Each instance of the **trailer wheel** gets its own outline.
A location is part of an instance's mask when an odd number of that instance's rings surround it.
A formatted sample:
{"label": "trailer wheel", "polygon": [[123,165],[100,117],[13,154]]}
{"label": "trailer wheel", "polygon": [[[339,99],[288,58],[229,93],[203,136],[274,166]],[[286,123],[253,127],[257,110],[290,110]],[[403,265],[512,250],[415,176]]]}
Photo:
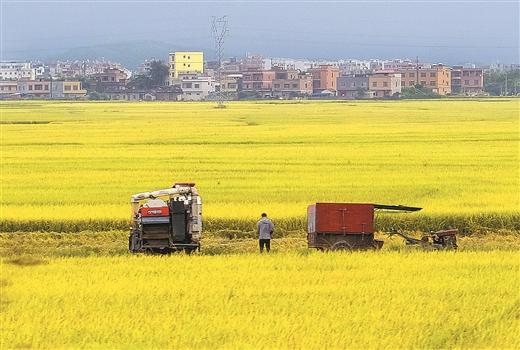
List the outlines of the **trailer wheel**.
{"label": "trailer wheel", "polygon": [[334,251],[350,251],[352,250],[352,246],[346,241],[338,241],[331,246],[331,250]]}
{"label": "trailer wheel", "polygon": [[382,247],[384,243],[384,241],[378,240],[374,240],[371,246],[372,249],[375,250],[380,250]]}

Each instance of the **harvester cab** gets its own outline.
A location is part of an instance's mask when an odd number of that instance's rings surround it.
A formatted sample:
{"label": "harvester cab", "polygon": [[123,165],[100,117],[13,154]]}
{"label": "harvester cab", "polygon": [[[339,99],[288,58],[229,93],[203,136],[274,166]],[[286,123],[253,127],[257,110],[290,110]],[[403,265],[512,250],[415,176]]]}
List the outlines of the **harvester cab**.
{"label": "harvester cab", "polygon": [[131,196],[132,215],[129,242],[129,250],[134,253],[144,252],[155,253],[168,253],[178,251],[184,251],[189,253],[200,248],[200,242],[202,231],[202,202],[194,183],[175,183],[172,188],[135,194]]}

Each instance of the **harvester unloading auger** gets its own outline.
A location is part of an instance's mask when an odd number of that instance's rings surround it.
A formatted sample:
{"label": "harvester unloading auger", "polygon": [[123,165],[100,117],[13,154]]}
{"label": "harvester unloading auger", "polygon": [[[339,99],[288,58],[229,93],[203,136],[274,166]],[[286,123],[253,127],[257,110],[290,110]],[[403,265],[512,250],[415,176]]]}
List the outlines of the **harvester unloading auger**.
{"label": "harvester unloading auger", "polygon": [[189,253],[200,248],[200,240],[202,232],[202,202],[194,183],[175,183],[172,188],[135,194],[131,196],[132,215],[131,229],[129,239],[129,250],[133,252],[168,253],[176,251],[184,251]]}

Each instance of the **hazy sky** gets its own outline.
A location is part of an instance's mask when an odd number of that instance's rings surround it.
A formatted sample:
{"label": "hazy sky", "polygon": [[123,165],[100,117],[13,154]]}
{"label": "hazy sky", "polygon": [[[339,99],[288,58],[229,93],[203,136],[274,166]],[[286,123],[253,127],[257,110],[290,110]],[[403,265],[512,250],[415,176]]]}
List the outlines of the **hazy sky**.
{"label": "hazy sky", "polygon": [[18,1],[1,0],[2,55],[4,59],[14,52],[60,49],[136,40],[148,40],[163,41],[181,46],[211,50],[213,46],[210,28],[211,16],[228,15],[230,33],[226,43],[226,54],[260,53],[267,56],[313,58],[372,58],[419,57],[430,61],[452,63],[477,62],[501,62],[514,63],[519,61],[519,1],[254,1],[230,1],[226,2],[206,1]]}

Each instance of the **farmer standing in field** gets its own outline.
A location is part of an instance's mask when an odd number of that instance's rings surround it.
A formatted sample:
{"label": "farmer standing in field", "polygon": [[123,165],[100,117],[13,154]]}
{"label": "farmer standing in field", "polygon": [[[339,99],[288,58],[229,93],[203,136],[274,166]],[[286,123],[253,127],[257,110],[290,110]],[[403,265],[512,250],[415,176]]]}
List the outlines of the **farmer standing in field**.
{"label": "farmer standing in field", "polygon": [[265,246],[267,252],[270,252],[270,242],[274,229],[274,225],[270,219],[268,218],[266,213],[262,213],[260,219],[257,224],[257,229],[259,240],[260,251],[262,254]]}

